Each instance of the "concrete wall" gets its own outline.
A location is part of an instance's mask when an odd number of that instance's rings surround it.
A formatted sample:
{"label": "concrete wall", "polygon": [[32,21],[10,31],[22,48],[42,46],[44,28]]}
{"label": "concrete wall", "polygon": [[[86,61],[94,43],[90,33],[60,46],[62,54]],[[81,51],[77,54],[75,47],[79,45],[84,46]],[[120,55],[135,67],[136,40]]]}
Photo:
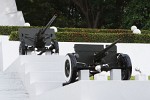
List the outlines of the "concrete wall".
{"label": "concrete wall", "polygon": [[[117,44],[118,52],[119,53],[124,53],[129,55],[131,59],[133,67],[133,75],[138,74],[135,72],[135,68],[138,67],[140,68],[142,72],[148,75],[150,75],[150,66],[149,62],[150,54],[150,44],[143,44],[127,43],[119,43]],[[2,49],[3,53],[1,54],[0,55],[3,55],[3,69],[5,70],[19,55],[19,49],[18,51],[19,47],[19,42],[15,42],[11,41],[11,42],[4,40],[4,38],[6,38],[7,37],[3,37],[3,39],[1,37],[0,40],[1,38],[3,48],[1,48],[0,49]],[[81,43],[69,42],[59,42],[60,51],[60,55],[67,55],[65,54],[70,53],[74,52],[74,44],[79,44]],[[87,43],[90,44],[102,44],[106,45],[107,44],[111,44],[109,43]],[[2,63],[2,59],[0,59],[1,61]],[[86,42],[85,44],[87,44]]]}
{"label": "concrete wall", "polygon": [[4,70],[8,68],[8,66],[10,66],[15,60],[15,58],[16,60],[19,55],[19,51],[18,53],[19,47],[19,42],[9,41],[8,42],[8,37],[6,36],[0,36],[0,39],[2,48],[0,48],[2,52],[0,52],[1,54],[0,55],[2,59],[0,59],[1,61],[0,62],[4,62],[2,63],[3,65],[1,69]]}
{"label": "concrete wall", "polygon": [[3,66],[3,57],[2,48],[1,50],[2,46],[2,42],[0,40],[0,72],[2,70]]}

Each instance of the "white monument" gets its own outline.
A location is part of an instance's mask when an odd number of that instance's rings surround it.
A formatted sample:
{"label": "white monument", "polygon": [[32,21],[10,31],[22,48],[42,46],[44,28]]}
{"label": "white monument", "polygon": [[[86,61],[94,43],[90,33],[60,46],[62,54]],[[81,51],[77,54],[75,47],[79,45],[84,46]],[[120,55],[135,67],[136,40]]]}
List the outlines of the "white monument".
{"label": "white monument", "polygon": [[19,11],[17,10],[16,1],[14,0],[0,0],[0,26],[24,26],[25,23],[24,18],[22,12],[23,11]]}

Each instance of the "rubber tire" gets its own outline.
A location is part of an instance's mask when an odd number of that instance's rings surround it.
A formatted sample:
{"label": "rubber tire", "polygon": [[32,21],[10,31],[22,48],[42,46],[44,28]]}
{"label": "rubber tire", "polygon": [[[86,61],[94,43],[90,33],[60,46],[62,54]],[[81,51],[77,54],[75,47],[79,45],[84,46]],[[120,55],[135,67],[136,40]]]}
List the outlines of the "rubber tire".
{"label": "rubber tire", "polygon": [[58,41],[54,40],[53,39],[53,44],[55,51],[55,53],[59,53],[59,46]]}
{"label": "rubber tire", "polygon": [[69,83],[67,84],[75,82],[77,77],[77,69],[76,64],[77,66],[77,61],[75,57],[72,53],[68,53],[66,56],[65,64],[64,67],[65,65],[64,70],[64,74],[66,83]]}
{"label": "rubber tire", "polygon": [[19,46],[19,55],[26,55],[26,47],[24,43],[22,41]]}
{"label": "rubber tire", "polygon": [[125,68],[121,70],[121,76],[122,80],[130,80],[132,72],[132,66],[130,58],[127,54],[118,53],[117,56],[117,60],[118,66],[123,67]]}

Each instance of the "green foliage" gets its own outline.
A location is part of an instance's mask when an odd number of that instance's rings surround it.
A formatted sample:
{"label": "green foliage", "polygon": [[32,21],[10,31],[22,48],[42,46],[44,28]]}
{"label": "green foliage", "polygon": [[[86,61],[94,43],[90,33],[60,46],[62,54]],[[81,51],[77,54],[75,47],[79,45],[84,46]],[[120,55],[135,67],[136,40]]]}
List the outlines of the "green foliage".
{"label": "green foliage", "polygon": [[12,31],[10,35],[9,40],[14,41],[18,41],[19,39],[19,35],[18,31]]}
{"label": "green foliage", "polygon": [[132,25],[136,25],[139,29],[150,29],[150,6],[149,7],[150,3],[150,0],[141,0],[143,1],[135,0],[131,0],[127,6],[126,6],[124,10],[123,25],[124,28],[128,28],[132,26]]}
{"label": "green foliage", "polygon": [[58,31],[61,32],[82,32],[95,33],[132,33],[132,31],[124,29],[99,29],[85,28],[58,28]]}
{"label": "green foliage", "polygon": [[86,25],[84,22],[84,20],[81,16],[83,15],[79,14],[80,11],[74,7],[74,4],[67,0],[16,0],[18,10],[22,11],[24,15],[25,21],[30,23],[33,26],[42,26],[46,25],[53,15],[56,14],[58,15],[56,19],[53,24],[54,26],[61,27],[82,27]]}
{"label": "green foliage", "polygon": [[130,80],[135,80],[135,76],[131,76]]}
{"label": "green foliage", "polygon": [[91,75],[90,80],[94,80],[94,76],[92,76]]}
{"label": "green foliage", "polygon": [[[135,76],[131,76],[130,80],[135,80]],[[94,76],[92,76],[91,75],[90,80],[94,80]],[[110,76],[109,77],[108,75],[107,80],[110,80]],[[150,76],[148,76],[149,78],[150,81]]]}
{"label": "green foliage", "polygon": [[112,42],[118,39],[118,38],[122,38],[123,39],[119,42],[126,43],[150,43],[150,34],[134,34],[118,33],[94,33],[76,32],[73,33],[72,31],[72,33],[68,32],[60,32],[56,33],[56,34],[58,41],[67,42]]}
{"label": "green foliage", "polygon": [[16,0],[18,10],[22,11],[26,22],[28,22],[32,25],[37,26],[42,26],[47,24],[47,23],[54,14],[58,14],[56,21],[52,24],[58,27],[64,28],[65,27],[80,27],[84,28],[89,27],[103,28],[107,29],[109,28],[114,29],[118,28],[129,29],[132,25],[136,25],[140,29],[150,29],[150,4],[150,0],[140,0],[142,1],[136,0]]}
{"label": "green foliage", "polygon": [[0,35],[8,35],[12,32],[10,31],[18,31],[18,28],[20,27],[16,26],[0,26]]}
{"label": "green foliage", "polygon": [[[120,38],[122,38],[120,42],[123,43],[150,43],[150,34],[134,34],[128,33],[130,34],[122,33],[95,33],[79,32],[57,32],[56,35],[58,41],[63,42],[106,42],[104,43],[110,42],[110,43],[115,41],[116,40]],[[12,34],[10,36],[10,40],[19,40],[18,36],[18,32],[14,31],[16,32],[12,32]]]}
{"label": "green foliage", "polygon": [[[130,30],[120,29],[96,29],[80,28],[58,28],[59,33],[58,31],[56,34],[57,40],[63,42],[111,42],[109,43],[113,42],[119,38],[121,38],[123,39],[119,42],[126,43],[150,43],[150,32],[148,30],[144,30],[143,29],[142,34],[132,34]],[[18,29],[19,27],[13,26],[15,27],[1,26],[0,29],[0,34],[3,35],[10,35],[10,40],[14,40],[17,41],[19,40]],[[29,27],[32,28],[36,28],[34,25],[33,27]]]}

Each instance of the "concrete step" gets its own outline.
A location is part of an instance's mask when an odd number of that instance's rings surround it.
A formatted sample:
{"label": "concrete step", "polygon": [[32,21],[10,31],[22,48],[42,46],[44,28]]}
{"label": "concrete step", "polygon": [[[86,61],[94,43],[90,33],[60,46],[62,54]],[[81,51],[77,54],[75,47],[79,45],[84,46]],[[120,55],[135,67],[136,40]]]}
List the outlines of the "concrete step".
{"label": "concrete step", "polygon": [[[49,89],[49,87],[52,88],[54,88],[58,87],[57,83],[56,86],[54,85],[53,84],[59,82],[59,86],[61,85],[61,87],[63,82],[64,84],[64,77],[63,72],[58,71],[54,72],[55,71],[51,72],[49,71],[47,72],[29,72],[29,73],[25,75],[25,79],[24,83],[27,90],[30,91],[35,91],[34,93],[29,92],[31,93],[29,94],[36,94],[36,91],[38,89],[34,88],[33,89],[33,84],[34,84],[41,83],[42,81],[42,85],[39,84],[38,87],[38,88],[42,89],[43,87],[43,83],[44,84],[49,84],[48,86],[47,89]],[[45,89],[46,87],[44,87]],[[52,83],[50,84],[49,83]]]}
{"label": "concrete step", "polygon": [[29,95],[25,88],[23,83],[20,78],[19,79],[18,73],[10,73],[10,72],[8,73],[4,72],[0,72],[0,99],[3,100],[29,100]]}
{"label": "concrete step", "polygon": [[69,85],[63,86],[65,87],[54,89],[52,92],[51,90],[46,92],[43,94],[36,96],[36,98],[31,100],[61,100],[63,97],[63,100],[150,100],[150,95],[149,97],[150,89],[150,81],[108,81],[91,81],[93,80],[86,81],[82,81],[84,80],[73,83]]}
{"label": "concrete step", "polygon": [[50,82],[46,81],[48,82],[44,82],[40,81],[42,82],[37,82],[32,84],[30,90],[31,90],[30,93],[32,96],[36,96],[44,93],[48,91],[54,90],[54,89],[62,87],[62,83],[64,83],[60,81],[56,82]]}
{"label": "concrete step", "polygon": [[63,71],[64,67],[63,65],[65,64],[61,61],[58,62],[60,63],[56,62],[33,62],[25,63],[24,65],[25,69],[25,73],[36,71]]}
{"label": "concrete step", "polygon": [[20,56],[21,65],[22,64],[30,62],[55,62],[59,63],[60,62],[64,62],[65,60],[65,56],[55,55],[42,55],[44,56],[40,55],[42,56],[36,55],[24,55]]}
{"label": "concrete step", "polygon": [[4,72],[0,72],[0,79],[16,79],[20,78],[19,75],[19,73],[15,72],[7,72],[9,73]]}
{"label": "concrete step", "polygon": [[19,79],[0,79],[0,90],[24,90],[24,86],[21,80]]}
{"label": "concrete step", "polygon": [[65,81],[64,76],[62,71],[43,71],[45,72],[41,71],[43,72],[28,72],[30,73],[26,74],[26,78],[27,80],[25,81],[29,81],[29,85],[30,84],[41,81],[53,81],[51,82],[58,81]]}
{"label": "concrete step", "polygon": [[[44,93],[46,91],[50,90],[55,89],[62,86],[62,83],[64,83],[64,71],[63,73],[64,65],[63,67],[65,60],[65,56],[53,55],[42,56],[34,55],[27,55],[25,56],[21,56],[12,64],[11,68],[6,71],[11,72],[11,71],[15,72],[19,72],[20,77],[23,83],[25,88],[28,92],[30,96],[30,99],[32,100],[31,97],[31,96],[35,96]],[[24,90],[23,88],[22,90]]]}

